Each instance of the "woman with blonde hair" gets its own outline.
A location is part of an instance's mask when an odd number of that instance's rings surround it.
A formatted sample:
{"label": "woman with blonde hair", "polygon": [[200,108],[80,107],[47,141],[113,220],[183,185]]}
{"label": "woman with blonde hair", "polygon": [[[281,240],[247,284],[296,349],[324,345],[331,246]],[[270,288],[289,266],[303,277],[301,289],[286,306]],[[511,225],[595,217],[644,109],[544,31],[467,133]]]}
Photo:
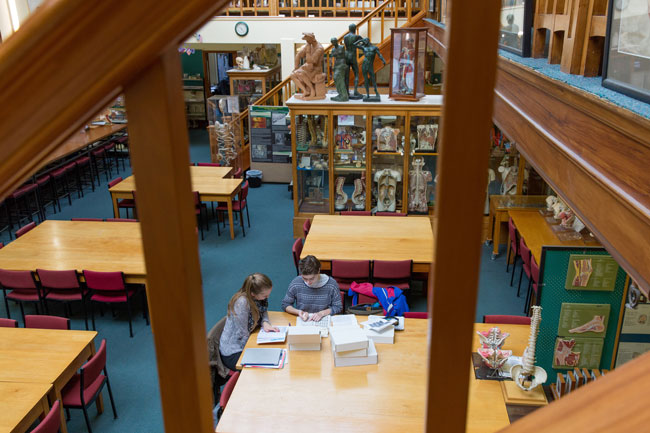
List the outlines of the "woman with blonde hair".
{"label": "woman with blonde hair", "polygon": [[259,326],[266,331],[280,331],[277,327],[272,326],[268,317],[268,298],[272,289],[272,283],[268,276],[260,273],[255,273],[247,276],[240,290],[233,295],[229,302],[225,326],[220,339],[219,349],[222,360],[225,366],[232,370],[236,370],[236,364],[242,352],[251,333]]}

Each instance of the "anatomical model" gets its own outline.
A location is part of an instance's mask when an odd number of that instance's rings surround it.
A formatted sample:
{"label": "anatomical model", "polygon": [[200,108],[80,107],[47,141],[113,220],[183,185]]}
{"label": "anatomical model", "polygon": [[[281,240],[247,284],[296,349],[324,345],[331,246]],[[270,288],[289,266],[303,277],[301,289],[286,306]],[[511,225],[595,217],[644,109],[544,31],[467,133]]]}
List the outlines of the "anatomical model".
{"label": "anatomical model", "polygon": [[341,176],[336,178],[335,185],[335,195],[336,193],[335,208],[337,210],[345,210],[348,199],[348,196],[343,189],[344,181],[345,183],[345,178]]}
{"label": "anatomical model", "polygon": [[501,195],[505,195],[508,194],[512,195],[516,194],[518,169],[517,166],[508,166],[508,156],[506,155],[501,162],[498,170],[501,174],[502,178]]}
{"label": "anatomical model", "polygon": [[296,140],[297,146],[304,146],[307,141],[307,124],[302,116],[296,116]]}
{"label": "anatomical model", "polygon": [[509,334],[507,333],[502,333],[500,329],[495,327],[487,331],[478,331],[477,333],[479,336],[482,346],[476,350],[481,357],[486,365],[492,369],[496,370],[502,367],[512,354],[512,350],[500,350]]}
{"label": "anatomical model", "polygon": [[505,342],[506,338],[511,334],[502,332],[498,327],[494,327],[487,331],[477,331],[481,343],[483,348],[501,348]]}
{"label": "anatomical model", "polygon": [[604,318],[606,316],[600,315],[595,315],[593,319],[586,323],[582,325],[572,329],[567,332],[572,333],[582,333],[589,332],[600,333],[605,331]]}
{"label": "anatomical model", "polygon": [[374,176],[374,179],[377,184],[378,192],[377,211],[381,211],[394,212],[396,209],[396,196],[397,182],[402,181],[402,173],[399,171],[391,169],[383,169],[376,172]]}
{"label": "anatomical model", "polygon": [[432,125],[417,125],[417,131],[418,141],[416,150],[421,151],[428,151],[433,152],[435,149],[435,144],[437,136],[438,131],[438,127],[437,123]]}
{"label": "anatomical model", "polygon": [[222,165],[230,165],[232,161],[237,158],[238,150],[238,134],[235,132],[239,130],[235,126],[232,117],[227,114],[227,100],[221,99],[218,104],[222,115],[221,119],[223,123],[216,121],[213,127],[210,128],[210,133],[213,134],[213,142],[216,143],[216,148],[211,150],[212,154],[216,156],[216,160]]}
{"label": "anatomical model", "polygon": [[572,286],[577,287],[587,287],[590,277],[593,272],[592,263],[592,259],[582,259],[580,260],[574,260],[573,263],[576,273],[575,277],[572,282]]}
{"label": "anatomical model", "polygon": [[514,365],[511,369],[511,376],[519,388],[525,391],[530,391],[547,381],[547,374],[545,370],[539,366],[535,366],[535,358],[536,342],[539,331],[539,324],[541,321],[541,306],[532,306],[532,314],[528,344],[523,354],[522,365]]}
{"label": "anatomical model", "polygon": [[380,151],[393,152],[397,152],[397,138],[400,130],[387,126],[385,127],[376,129],[375,133],[377,137],[377,150]]}
{"label": "anatomical model", "polygon": [[361,210],[365,209],[366,192],[365,185],[365,173],[363,173],[361,178],[354,179],[354,184],[355,188],[352,197],[352,201],[356,210]]}
{"label": "anatomical model", "polygon": [[412,162],[413,170],[410,171],[409,176],[409,195],[408,210],[418,212],[427,212],[428,208],[427,203],[427,192],[428,182],[431,182],[433,178],[431,172],[423,169],[425,164],[423,158],[419,158],[415,157]]}

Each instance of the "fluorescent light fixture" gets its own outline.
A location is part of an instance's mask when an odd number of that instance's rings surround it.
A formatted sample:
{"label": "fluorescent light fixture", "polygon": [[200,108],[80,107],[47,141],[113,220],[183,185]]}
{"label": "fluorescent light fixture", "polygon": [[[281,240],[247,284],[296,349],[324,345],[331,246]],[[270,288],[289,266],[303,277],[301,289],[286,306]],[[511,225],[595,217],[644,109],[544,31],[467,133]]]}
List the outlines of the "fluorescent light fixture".
{"label": "fluorescent light fixture", "polygon": [[16,0],[7,0],[7,3],[9,8],[11,21],[14,32],[18,30],[20,26],[19,18],[18,13],[16,2]]}

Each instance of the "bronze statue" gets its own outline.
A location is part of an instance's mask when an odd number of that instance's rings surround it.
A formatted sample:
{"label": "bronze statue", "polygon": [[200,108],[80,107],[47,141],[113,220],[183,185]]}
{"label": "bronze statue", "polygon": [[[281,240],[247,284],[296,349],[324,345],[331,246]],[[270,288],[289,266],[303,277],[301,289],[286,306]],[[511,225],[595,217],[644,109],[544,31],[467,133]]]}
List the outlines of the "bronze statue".
{"label": "bronze statue", "polygon": [[[295,94],[296,98],[307,100],[325,99],[325,75],[322,71],[322,64],[324,52],[324,48],[315,38],[314,34],[305,32],[302,39],[307,42],[297,53],[295,59],[295,68],[290,77],[301,92]],[[305,59],[304,65],[300,66],[300,60]]]}
{"label": "bronze statue", "polygon": [[354,82],[354,91],[349,96],[350,99],[360,99],[364,97],[358,91],[359,73],[357,59],[357,46],[354,44],[363,38],[356,34],[356,24],[349,24],[349,33],[345,35],[343,39],[345,47],[345,56],[347,67],[345,76],[346,78],[346,86],[349,85],[349,79],[350,69],[351,67],[355,75]]}
{"label": "bronze statue", "polygon": [[345,102],[349,100],[348,85],[348,81],[346,81],[346,72],[348,68],[346,61],[346,53],[344,45],[338,45],[338,38],[332,38],[331,41],[332,47],[331,56],[335,59],[333,69],[333,78],[338,94],[337,96],[331,98],[332,101]]}
{"label": "bronze statue", "polygon": [[[364,38],[353,44],[357,47],[363,50],[364,58],[362,64],[362,71],[364,79],[364,86],[366,90],[366,97],[363,98],[364,102],[376,102],[380,101],[380,96],[378,92],[376,81],[376,76],[374,70],[374,61],[377,54],[384,65],[386,65],[386,61],[377,47],[371,44],[369,38]],[[371,82],[375,92],[375,96],[371,97],[369,94],[369,85]]]}

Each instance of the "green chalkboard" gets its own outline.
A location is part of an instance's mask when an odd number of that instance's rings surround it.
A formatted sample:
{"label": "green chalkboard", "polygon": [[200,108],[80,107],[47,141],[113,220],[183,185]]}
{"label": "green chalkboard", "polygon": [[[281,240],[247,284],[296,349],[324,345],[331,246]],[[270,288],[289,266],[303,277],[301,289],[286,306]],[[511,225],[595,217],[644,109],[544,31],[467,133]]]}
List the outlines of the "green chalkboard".
{"label": "green chalkboard", "polygon": [[584,255],[586,254],[573,254],[570,256],[565,285],[566,290],[586,290],[613,291],[616,283],[616,279],[619,267],[616,261],[610,256]]}

